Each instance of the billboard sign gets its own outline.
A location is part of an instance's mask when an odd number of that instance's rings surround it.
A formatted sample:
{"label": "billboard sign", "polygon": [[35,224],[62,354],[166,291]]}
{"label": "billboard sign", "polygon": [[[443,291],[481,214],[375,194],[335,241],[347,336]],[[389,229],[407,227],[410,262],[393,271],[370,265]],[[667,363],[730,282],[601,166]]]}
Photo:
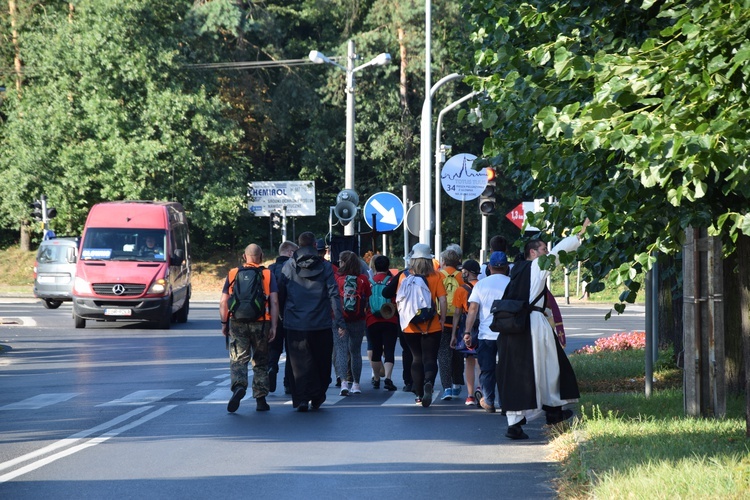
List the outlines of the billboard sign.
{"label": "billboard sign", "polygon": [[269,216],[273,213],[281,213],[286,207],[286,216],[316,216],[315,195],[315,186],[314,181],[259,181],[248,184],[248,210],[256,216]]}

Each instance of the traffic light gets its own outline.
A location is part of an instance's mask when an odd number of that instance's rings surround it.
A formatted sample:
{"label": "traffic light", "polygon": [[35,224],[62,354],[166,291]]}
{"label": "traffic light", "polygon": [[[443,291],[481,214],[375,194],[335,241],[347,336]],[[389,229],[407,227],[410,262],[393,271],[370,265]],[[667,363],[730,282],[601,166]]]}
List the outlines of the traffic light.
{"label": "traffic light", "polygon": [[35,202],[29,203],[29,207],[31,208],[31,217],[36,221],[42,221],[44,217],[42,201],[38,200],[33,201]]}
{"label": "traffic light", "polygon": [[479,208],[480,212],[483,216],[487,216],[495,212],[496,208],[496,173],[494,169],[488,167],[485,169],[487,176],[487,183],[485,188],[479,198]]}
{"label": "traffic light", "polygon": [[51,219],[56,217],[57,213],[56,208],[52,207],[46,209],[46,213],[47,219]]}
{"label": "traffic light", "polygon": [[272,227],[275,229],[279,229],[281,226],[281,215],[276,212],[272,212],[271,215]]}
{"label": "traffic light", "polygon": [[356,216],[358,208],[359,198],[358,194],[354,190],[344,189],[337,195],[336,204],[334,208],[334,213],[341,223],[345,225],[349,224]]}

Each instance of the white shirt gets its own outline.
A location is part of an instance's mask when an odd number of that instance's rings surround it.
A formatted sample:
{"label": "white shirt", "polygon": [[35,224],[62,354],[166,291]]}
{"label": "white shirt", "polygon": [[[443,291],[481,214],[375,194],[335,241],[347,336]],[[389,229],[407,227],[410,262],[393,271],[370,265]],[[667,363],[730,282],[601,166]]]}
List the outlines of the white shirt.
{"label": "white shirt", "polygon": [[498,274],[493,274],[477,282],[474,287],[468,300],[471,303],[477,303],[479,307],[478,317],[480,321],[478,338],[481,340],[497,340],[498,332],[492,331],[490,327],[493,317],[490,311],[494,301],[501,299],[510,280],[509,276]]}

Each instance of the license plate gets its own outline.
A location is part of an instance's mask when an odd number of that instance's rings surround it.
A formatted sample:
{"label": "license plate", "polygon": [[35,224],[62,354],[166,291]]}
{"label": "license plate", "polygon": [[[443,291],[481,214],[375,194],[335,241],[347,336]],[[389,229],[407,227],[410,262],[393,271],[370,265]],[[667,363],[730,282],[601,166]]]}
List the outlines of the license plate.
{"label": "license plate", "polygon": [[40,283],[54,283],[55,281],[55,277],[53,276],[38,276],[37,278],[37,282]]}
{"label": "license plate", "polygon": [[131,316],[132,314],[132,310],[130,309],[114,308],[108,308],[104,310],[104,315],[109,316]]}

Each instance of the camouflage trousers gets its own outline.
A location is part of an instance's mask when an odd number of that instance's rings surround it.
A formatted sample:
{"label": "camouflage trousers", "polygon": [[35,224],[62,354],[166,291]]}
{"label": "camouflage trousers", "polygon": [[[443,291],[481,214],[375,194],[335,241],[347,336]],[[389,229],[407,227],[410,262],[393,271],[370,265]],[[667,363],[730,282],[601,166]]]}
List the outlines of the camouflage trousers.
{"label": "camouflage trousers", "polygon": [[253,378],[252,389],[254,398],[264,397],[268,395],[269,391],[268,362],[269,357],[268,338],[269,322],[250,322],[230,321],[229,353],[230,357],[231,389],[240,386],[248,388],[248,364],[252,360],[253,372]]}

